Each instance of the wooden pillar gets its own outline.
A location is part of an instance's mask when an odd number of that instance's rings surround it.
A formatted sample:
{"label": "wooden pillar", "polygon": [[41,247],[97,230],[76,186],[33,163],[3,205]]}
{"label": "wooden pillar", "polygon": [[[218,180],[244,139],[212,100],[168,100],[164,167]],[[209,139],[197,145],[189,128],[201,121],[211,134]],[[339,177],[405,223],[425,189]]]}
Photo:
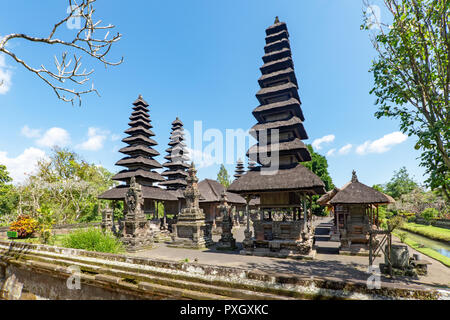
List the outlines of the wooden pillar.
{"label": "wooden pillar", "polygon": [[246,206],[245,210],[246,210],[247,221],[247,225],[246,229],[248,233],[250,225],[249,208],[250,196],[247,195],[245,199],[246,201]]}

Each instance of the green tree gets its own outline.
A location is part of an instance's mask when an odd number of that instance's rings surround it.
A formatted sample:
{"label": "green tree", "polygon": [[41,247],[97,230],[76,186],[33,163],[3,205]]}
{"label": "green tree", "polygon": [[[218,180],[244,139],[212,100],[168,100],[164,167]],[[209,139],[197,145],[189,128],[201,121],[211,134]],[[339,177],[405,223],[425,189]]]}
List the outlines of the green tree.
{"label": "green tree", "polygon": [[26,183],[20,187],[20,191],[19,212],[30,212],[33,216],[38,217],[43,207],[50,212],[54,213],[52,218],[58,223],[67,223],[93,221],[100,219],[99,212],[99,202],[96,196],[116,184],[111,179],[112,174],[103,167],[88,163],[82,159],[75,153],[67,149],[54,148],[49,159],[44,159],[38,162],[36,174],[29,177]]}
{"label": "green tree", "polygon": [[[384,0],[385,5],[392,18],[390,25],[378,22],[379,28],[373,36],[372,41],[379,56],[374,60],[371,70],[374,76],[374,86],[371,91],[377,98],[378,111],[374,114],[377,118],[386,117],[392,117],[400,120],[400,129],[410,136],[414,135],[418,138],[415,148],[421,150],[420,165],[424,167],[428,176],[425,183],[434,190],[440,190],[449,200],[450,196],[450,161],[449,157],[450,141],[450,109],[449,105],[450,83],[450,32],[449,28],[450,0]],[[367,30],[371,28],[373,20],[370,16],[366,16],[362,28]]]}
{"label": "green tree", "polygon": [[9,175],[6,166],[0,164],[0,216],[10,215],[15,208],[17,201],[17,194],[14,187],[11,183],[13,179]]}
{"label": "green tree", "polygon": [[380,184],[376,184],[372,186],[372,188],[378,191],[385,193],[384,187]]}
{"label": "green tree", "polygon": [[217,176],[217,181],[222,184],[225,188],[228,188],[231,183],[231,180],[229,175],[224,165],[222,163],[221,166]]}
{"label": "green tree", "polygon": [[398,171],[394,171],[394,174],[390,181],[386,184],[385,188],[385,192],[396,199],[399,199],[401,195],[407,194],[411,192],[415,189],[418,188],[418,184],[412,179],[407,171],[406,167],[401,167]]}
{"label": "green tree", "polygon": [[311,161],[302,164],[309,169],[319,177],[325,184],[325,189],[328,191],[335,187],[328,171],[328,163],[326,157],[319,154],[314,151],[312,145],[306,145],[311,155]]}
{"label": "green tree", "polygon": [[[331,190],[335,187],[333,183],[330,175],[328,171],[328,163],[326,157],[319,154],[314,151],[312,145],[306,145],[311,155],[311,161],[303,163],[304,166],[309,169],[319,177],[324,183],[327,191]],[[317,204],[317,200],[321,197],[316,195],[311,199],[313,200],[312,209],[312,213],[316,215],[326,215],[326,213],[323,209],[323,207]]]}

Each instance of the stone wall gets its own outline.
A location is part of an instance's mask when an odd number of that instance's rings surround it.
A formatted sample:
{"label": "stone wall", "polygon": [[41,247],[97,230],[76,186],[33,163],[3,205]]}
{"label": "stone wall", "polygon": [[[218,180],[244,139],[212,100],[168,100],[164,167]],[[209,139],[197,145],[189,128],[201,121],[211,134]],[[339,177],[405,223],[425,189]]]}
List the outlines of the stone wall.
{"label": "stone wall", "polygon": [[[249,299],[389,299],[396,298],[419,299],[445,299],[450,297],[443,290],[425,289],[412,285],[401,287],[384,284],[381,290],[368,289],[365,281],[361,282],[349,281],[345,282],[330,278],[319,279],[288,274],[263,272],[253,269],[217,266],[194,263],[169,261],[165,260],[95,252],[16,242],[0,241],[0,298],[7,299],[171,299]],[[71,277],[73,268],[79,268],[80,289],[69,289],[66,281]]]}

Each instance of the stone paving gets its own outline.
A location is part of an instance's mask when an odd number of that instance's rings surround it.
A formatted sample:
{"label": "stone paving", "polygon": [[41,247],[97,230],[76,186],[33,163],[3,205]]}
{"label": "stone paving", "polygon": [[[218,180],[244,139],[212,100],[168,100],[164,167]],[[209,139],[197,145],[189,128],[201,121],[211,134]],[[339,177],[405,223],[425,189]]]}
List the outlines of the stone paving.
{"label": "stone paving", "polygon": [[[244,238],[245,227],[240,227],[232,230],[237,242],[238,249],[231,252],[218,251],[214,247],[203,250],[198,250],[175,248],[169,248],[165,243],[156,243],[154,249],[137,252],[129,255],[177,261],[182,261],[186,259],[190,262],[194,262],[202,264],[218,265],[234,267],[241,267],[261,270],[266,272],[277,273],[294,274],[305,277],[318,278],[325,278],[334,280],[358,282],[366,281],[369,276],[367,272],[368,264],[368,257],[362,256],[350,256],[336,254],[339,243],[327,241],[328,231],[331,225],[329,219],[319,219],[314,222],[316,226],[316,243],[318,247],[315,260],[299,260],[240,255],[239,251],[242,247],[241,243]],[[398,276],[392,279],[382,276],[383,285],[405,287],[403,286],[437,287],[450,289],[450,269],[439,262],[421,254],[423,258],[431,262],[428,268],[428,276],[419,276],[419,279]],[[378,257],[375,261],[376,266],[384,261],[384,257]],[[393,236],[393,244],[401,243]],[[409,247],[410,255],[417,252]],[[214,241],[218,241],[219,236],[214,236]]]}

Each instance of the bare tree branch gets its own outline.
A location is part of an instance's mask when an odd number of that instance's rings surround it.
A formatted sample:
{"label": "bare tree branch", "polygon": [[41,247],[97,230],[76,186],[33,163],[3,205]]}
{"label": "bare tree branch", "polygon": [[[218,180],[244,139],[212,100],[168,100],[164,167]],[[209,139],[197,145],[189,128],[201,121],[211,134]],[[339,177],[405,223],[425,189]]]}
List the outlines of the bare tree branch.
{"label": "bare tree branch", "polygon": [[[101,25],[102,21],[95,21],[93,17],[95,11],[94,6],[95,0],[77,0],[68,0],[69,6],[67,16],[55,24],[47,37],[35,37],[24,34],[16,33],[7,35],[0,40],[0,51],[11,57],[18,63],[35,74],[53,89],[58,98],[64,101],[73,103],[76,98],[81,106],[82,95],[94,92],[98,94],[92,82],[91,87],[86,87],[94,70],[81,69],[82,65],[81,60],[84,55],[95,59],[101,62],[105,67],[110,66],[117,66],[123,62],[123,57],[118,61],[114,62],[107,60],[107,56],[113,44],[119,41],[122,36],[119,32],[110,37],[110,31],[116,27],[110,24],[105,26]],[[31,66],[6,47],[7,43],[14,39],[20,39],[28,41],[51,45],[61,45],[77,52],[73,56],[73,58],[68,58],[68,52],[63,52],[60,61],[54,56],[54,72],[43,65],[38,68]],[[71,22],[75,21],[78,31],[72,39],[59,39],[56,35],[60,27]],[[76,88],[69,88],[66,84],[66,82],[74,84]],[[1,81],[0,86],[4,83]]]}

